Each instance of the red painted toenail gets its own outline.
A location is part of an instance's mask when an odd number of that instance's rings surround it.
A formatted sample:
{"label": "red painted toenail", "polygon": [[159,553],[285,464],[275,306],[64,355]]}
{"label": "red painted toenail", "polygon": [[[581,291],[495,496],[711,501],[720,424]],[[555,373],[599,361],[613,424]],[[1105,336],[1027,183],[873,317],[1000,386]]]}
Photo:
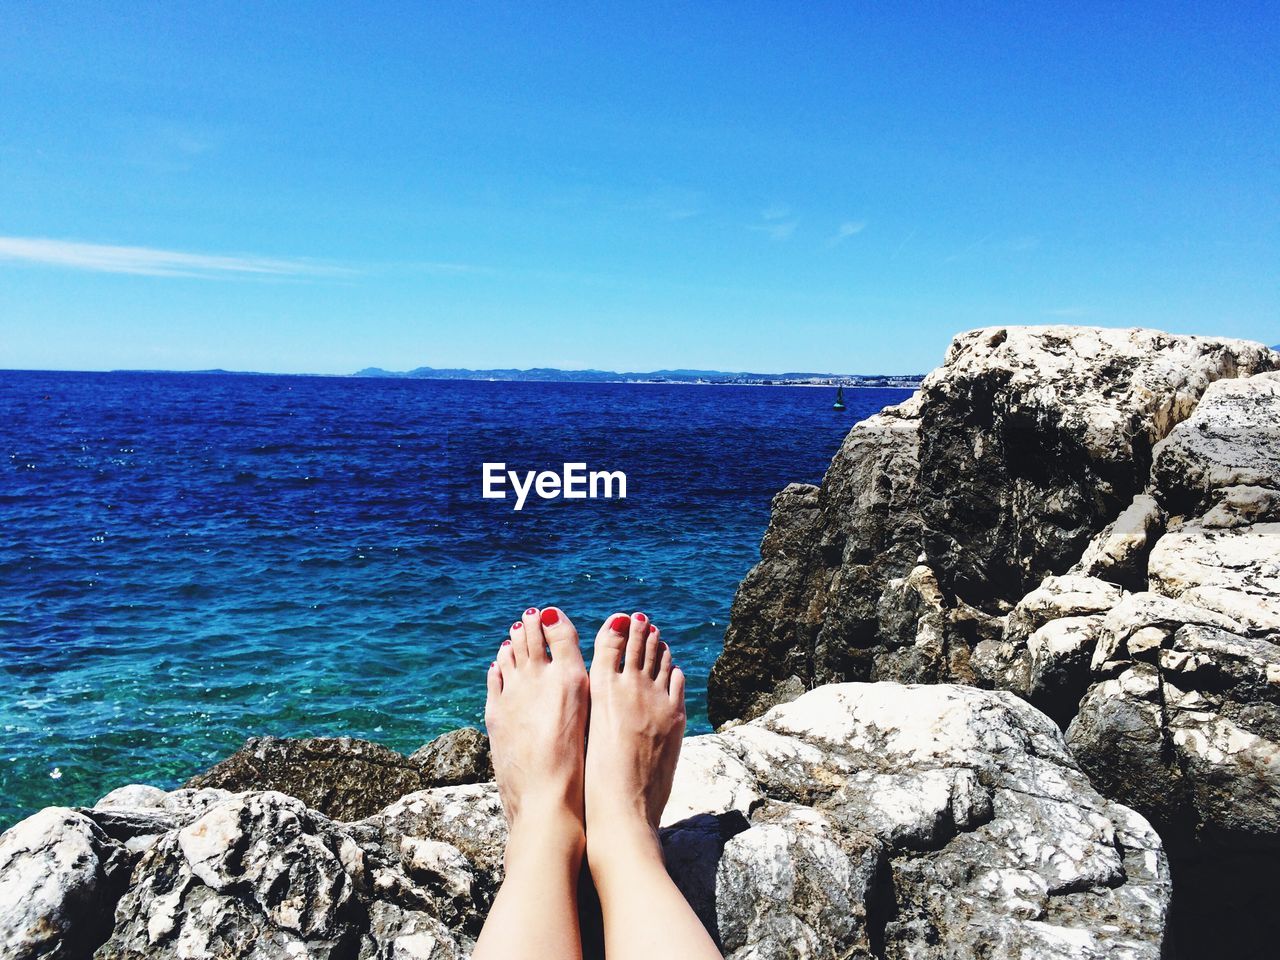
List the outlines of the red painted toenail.
{"label": "red painted toenail", "polygon": [[508,639],[502,641],[502,646],[509,646],[512,642]]}
{"label": "red painted toenail", "polygon": [[635,619],[643,622],[647,619],[645,613],[639,612],[634,615]]}
{"label": "red painted toenail", "polygon": [[525,612],[525,614],[530,616],[534,615],[538,613],[538,608],[534,607],[529,607]]}
{"label": "red painted toenail", "polygon": [[555,609],[549,608],[542,611],[541,616],[541,623],[545,626],[551,625],[559,621],[559,614]]}
{"label": "red painted toenail", "polygon": [[512,630],[517,630],[522,629],[522,622],[516,622],[512,624]]}
{"label": "red painted toenail", "polygon": [[609,625],[612,631],[621,635],[625,635],[629,629],[630,617],[620,615],[614,618]]}

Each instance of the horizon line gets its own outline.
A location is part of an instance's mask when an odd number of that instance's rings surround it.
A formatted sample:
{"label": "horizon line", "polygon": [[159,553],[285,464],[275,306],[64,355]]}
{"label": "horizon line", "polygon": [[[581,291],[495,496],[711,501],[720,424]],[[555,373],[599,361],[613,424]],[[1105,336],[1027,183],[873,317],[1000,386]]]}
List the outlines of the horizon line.
{"label": "horizon line", "polygon": [[[568,374],[600,374],[620,377],[640,377],[679,374],[694,376],[701,374],[718,376],[851,378],[856,379],[922,379],[929,371],[906,373],[844,373],[796,370],[777,372],[699,368],[663,368],[646,371],[620,371],[591,367],[575,368],[543,366],[522,368],[512,367],[479,368],[463,367],[423,367],[408,371],[392,371],[377,367],[366,367],[350,373],[328,373],[308,371],[287,372],[263,370],[236,370],[217,367],[184,369],[152,367],[125,367],[95,370],[78,368],[28,367],[0,367],[0,375],[8,373],[141,374],[163,374],[308,377],[346,379],[422,379],[445,380],[473,379],[455,376],[435,377],[426,374],[415,375],[416,370],[481,374],[494,373],[509,373],[524,374],[539,371]],[[516,378],[491,377],[473,378],[502,381]]]}

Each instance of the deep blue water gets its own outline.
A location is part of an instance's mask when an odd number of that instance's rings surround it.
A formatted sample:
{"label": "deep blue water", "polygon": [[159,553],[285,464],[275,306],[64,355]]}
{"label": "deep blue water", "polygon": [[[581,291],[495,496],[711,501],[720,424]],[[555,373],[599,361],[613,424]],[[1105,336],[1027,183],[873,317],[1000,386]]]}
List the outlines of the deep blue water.
{"label": "deep blue water", "polygon": [[[832,413],[830,391],[807,388],[492,383],[256,376],[2,372],[0,393],[0,828],[42,805],[87,803],[126,781],[174,786],[256,735],[352,735],[409,751],[447,728],[481,722],[484,671],[509,622],[529,605],[564,607],[588,639],[612,610],[644,610],[661,626],[689,680],[691,729],[706,730],[704,682],[719,649],[734,588],[756,559],[772,495],[790,480],[817,481],[852,422],[906,396],[902,390],[849,390],[850,413]],[[628,474],[627,500],[532,500],[517,514],[507,501],[481,499],[480,470],[484,461],[506,461],[513,469],[557,469],[567,460]]]}

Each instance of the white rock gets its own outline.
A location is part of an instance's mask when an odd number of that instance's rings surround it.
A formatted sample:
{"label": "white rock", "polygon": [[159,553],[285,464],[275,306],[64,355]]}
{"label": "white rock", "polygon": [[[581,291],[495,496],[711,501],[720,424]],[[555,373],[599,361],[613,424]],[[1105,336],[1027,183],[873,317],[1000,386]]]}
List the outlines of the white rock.
{"label": "white rock", "polygon": [[33,814],[0,836],[0,955],[9,960],[33,960],[37,958],[86,957],[110,928],[110,913],[101,911],[100,904],[111,905],[120,893],[129,868],[122,848],[110,841],[96,824],[86,816],[66,808],[50,807]]}
{"label": "white rock", "polygon": [[683,746],[671,795],[662,815],[662,825],[667,826],[700,813],[719,814],[734,810],[746,815],[763,797],[752,774],[743,763],[739,755],[720,738],[689,738]]}
{"label": "white rock", "polygon": [[[1098,796],[1067,754],[1059,731],[1048,719],[1011,694],[946,685],[844,684],[814,690],[752,722],[687,742],[663,839],[669,870],[705,922],[722,936],[728,958],[768,958],[807,950],[812,957],[866,956],[878,938],[897,956],[913,956],[939,942],[971,954],[995,942],[1012,957],[1079,957],[1071,940],[1044,930],[1087,929],[1090,947],[1153,960],[1159,956],[1170,889],[1161,847],[1139,816]],[[214,955],[259,960],[289,957],[332,960],[334,944],[347,944],[360,960],[403,958],[454,960],[467,954],[501,877],[506,827],[494,785],[474,784],[411,793],[363,822],[334,822],[281,793],[266,791],[218,797],[122,792],[87,814],[54,810],[4,836],[0,849],[30,866],[0,872],[25,912],[3,918],[26,945],[33,925],[100,942],[99,960],[193,960]],[[141,854],[122,899],[104,888],[97,869],[123,849],[104,838],[89,814],[121,830],[152,830],[161,814],[172,823]],[[73,914],[68,890],[94,890]],[[885,913],[891,886],[898,910]]]}
{"label": "white rock", "polygon": [[1129,506],[1111,523],[1091,541],[1071,571],[1077,574],[1129,584],[1142,580],[1145,571],[1145,560],[1147,552],[1163,530],[1165,519],[1163,510],[1150,494],[1143,493],[1136,496]]}
{"label": "white rock", "polygon": [[1159,488],[1181,507],[1207,501],[1214,490],[1241,485],[1264,487],[1274,486],[1280,475],[1280,373],[1270,372],[1246,378],[1221,380],[1209,386],[1190,418],[1176,428],[1154,450],[1153,476]]}
{"label": "white rock", "polygon": [[[1239,622],[1220,613],[1177,600],[1154,592],[1143,592],[1124,596],[1104,617],[1092,661],[1092,670],[1101,671],[1108,662],[1128,660],[1127,643],[1131,636],[1152,627],[1171,632],[1184,624],[1191,623],[1212,626],[1234,632],[1244,632]],[[1141,643],[1142,650],[1151,648],[1150,634],[1144,634]]]}
{"label": "white rock", "polygon": [[163,809],[169,793],[153,786],[138,784],[132,784],[114,789],[100,799],[95,805],[95,809],[125,808],[132,809]]}
{"label": "white rock", "polygon": [[1004,637],[1012,643],[1025,643],[1030,634],[1048,622],[1062,618],[1087,616],[1108,611],[1119,601],[1124,591],[1118,586],[1094,576],[1078,575],[1046,577],[1038,587],[1020,600],[1008,617]]}
{"label": "white rock", "polygon": [[[1035,405],[1060,409],[1066,418],[1063,427],[1081,433],[1089,453],[1100,458],[1112,455],[1133,422],[1131,411],[1142,411],[1141,427],[1154,441],[1166,436],[1173,427],[1190,415],[1202,395],[1216,380],[1238,377],[1241,371],[1265,370],[1274,362],[1263,345],[1247,341],[1189,336],[1175,336],[1152,330],[1062,326],[994,327],[960,334],[951,342],[943,366],[928,375],[924,388],[952,379],[988,375],[994,370],[1004,371],[1012,386],[1021,387]],[[1131,365],[1133,375],[1122,396],[1098,392],[1095,371],[1108,362]]]}
{"label": "white rock", "polygon": [[1226,529],[1206,528],[1193,522],[1165,535],[1153,549],[1149,564],[1150,583],[1154,591],[1222,614],[1249,629],[1262,632],[1280,631],[1280,523],[1258,523]]}

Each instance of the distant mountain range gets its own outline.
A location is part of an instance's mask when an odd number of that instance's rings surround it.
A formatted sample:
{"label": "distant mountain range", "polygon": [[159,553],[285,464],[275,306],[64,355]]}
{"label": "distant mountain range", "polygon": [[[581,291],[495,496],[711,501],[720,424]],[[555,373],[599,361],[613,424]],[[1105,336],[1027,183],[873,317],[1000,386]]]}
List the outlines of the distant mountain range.
{"label": "distant mountain range", "polygon": [[516,369],[512,368],[480,369],[419,367],[405,372],[394,372],[375,367],[360,370],[352,376],[372,378],[403,378],[449,380],[574,382],[602,383],[607,382],[714,384],[775,385],[834,385],[899,387],[912,388],[919,385],[923,375],[881,375],[798,372],[768,373],[734,372],[692,369],[668,369],[645,372],[622,372],[598,370],[564,370],[553,368]]}

